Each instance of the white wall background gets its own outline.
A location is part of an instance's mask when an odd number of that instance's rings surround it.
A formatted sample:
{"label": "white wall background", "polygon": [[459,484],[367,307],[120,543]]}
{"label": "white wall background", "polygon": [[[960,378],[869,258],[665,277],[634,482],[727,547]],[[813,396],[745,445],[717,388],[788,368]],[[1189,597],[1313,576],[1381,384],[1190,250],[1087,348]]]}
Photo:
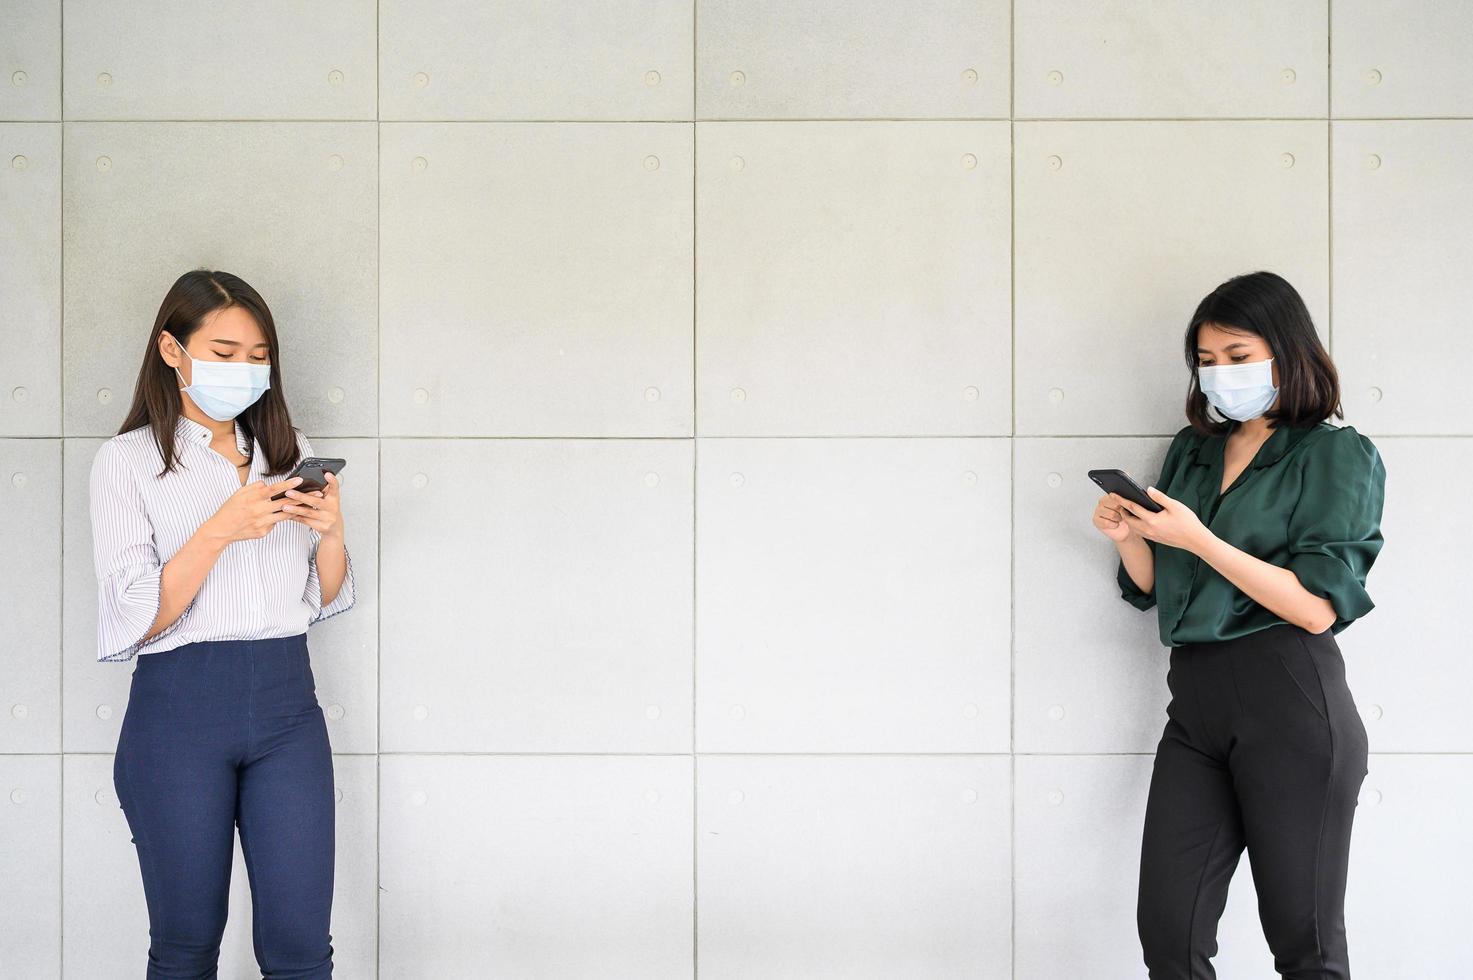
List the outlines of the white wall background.
{"label": "white wall background", "polygon": [[[319,452],[345,456],[345,522],[361,584],[357,608],[310,633],[339,787],[334,947],[345,978],[1143,978],[1133,907],[1145,793],[1168,694],[1155,619],[1117,597],[1114,547],[1090,526],[1093,465],[1153,475],[1182,416],[1181,334],[1197,300],[1230,275],[1271,268],[1301,290],[1342,372],[1346,421],[1374,438],[1388,463],[1387,544],[1368,584],[1379,607],[1339,638],[1374,753],[1357,817],[1347,910],[1352,962],[1361,979],[1443,978],[1469,969],[1467,816],[1473,797],[1468,555],[1472,546],[1473,85],[1466,58],[1473,6],[1460,2],[1100,2],[1096,0],[614,0],[607,2],[4,0],[0,10],[0,536],[0,975],[107,979],[142,974],[148,929],[136,856],[110,777],[132,666],[96,663],[86,484],[93,453],[122,421],[153,315],[169,282],[198,264],[244,275],[275,309],[290,405]],[[1220,978],[1271,975],[1245,855],[1220,932]],[[221,977],[254,977],[247,880],[238,858]]]}

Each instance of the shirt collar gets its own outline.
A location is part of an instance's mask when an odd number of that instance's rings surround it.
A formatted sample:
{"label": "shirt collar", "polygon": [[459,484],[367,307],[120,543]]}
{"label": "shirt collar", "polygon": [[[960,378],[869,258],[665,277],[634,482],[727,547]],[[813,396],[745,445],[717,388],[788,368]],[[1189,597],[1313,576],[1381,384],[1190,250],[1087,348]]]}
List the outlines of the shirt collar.
{"label": "shirt collar", "polygon": [[[1248,468],[1255,469],[1268,466],[1278,461],[1299,441],[1317,428],[1318,424],[1303,426],[1292,426],[1282,423],[1271,430],[1271,434],[1259,448]],[[1239,423],[1234,421],[1228,431],[1221,434],[1206,437],[1193,460],[1196,464],[1210,466],[1218,465],[1223,459],[1227,437],[1237,430]]]}
{"label": "shirt collar", "polygon": [[[213,437],[212,430],[205,426],[181,414],[176,425],[176,434],[193,442],[207,445]],[[237,447],[242,456],[248,454],[251,449],[251,440],[247,438],[243,427],[238,418],[234,422]]]}

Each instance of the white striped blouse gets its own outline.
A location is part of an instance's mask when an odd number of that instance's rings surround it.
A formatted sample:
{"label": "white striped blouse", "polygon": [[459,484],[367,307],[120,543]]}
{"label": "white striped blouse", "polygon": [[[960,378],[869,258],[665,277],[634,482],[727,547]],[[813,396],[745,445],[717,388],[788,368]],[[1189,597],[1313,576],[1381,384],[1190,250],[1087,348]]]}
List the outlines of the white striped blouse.
{"label": "white striped blouse", "polygon": [[[97,449],[90,475],[90,506],[94,560],[98,582],[97,661],[121,661],[202,640],[270,638],[303,634],[309,625],[350,609],[356,601],[351,555],[343,583],[332,602],[323,607],[315,553],[321,533],[296,521],[282,520],[262,538],[231,542],[223,550],[186,611],[151,638],[144,635],[159,611],[162,567],[241,485],[236,465],[210,447],[211,429],[181,415],[178,420],[176,442],[181,463],[162,478],[155,477],[164,463],[148,425],[112,437]],[[284,479],[284,474],[268,474],[259,441],[255,441],[248,481]],[[237,445],[243,456],[249,449],[243,427],[235,422]],[[300,453],[312,455],[311,443],[297,430]]]}

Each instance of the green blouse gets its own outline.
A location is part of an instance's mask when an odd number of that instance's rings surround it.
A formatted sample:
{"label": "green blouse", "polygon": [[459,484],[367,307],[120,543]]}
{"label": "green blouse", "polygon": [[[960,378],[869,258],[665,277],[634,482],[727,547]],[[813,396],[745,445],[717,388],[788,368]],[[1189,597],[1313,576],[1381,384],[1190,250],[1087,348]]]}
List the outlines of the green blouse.
{"label": "green blouse", "polygon": [[[1221,497],[1226,434],[1207,437],[1188,425],[1176,434],[1165,456],[1157,488],[1189,506],[1218,538],[1271,564],[1291,569],[1308,592],[1330,599],[1337,616],[1329,631],[1336,635],[1375,606],[1365,588],[1366,576],[1383,543],[1380,527],[1384,496],[1385,466],[1373,442],[1353,428],[1321,422],[1310,427],[1276,427],[1240,475]],[[1231,639],[1286,621],[1248,596],[1193,552],[1145,539],[1155,558],[1155,579],[1151,593],[1141,591],[1119,560],[1116,574],[1123,599],[1142,611],[1156,605],[1162,646]]]}

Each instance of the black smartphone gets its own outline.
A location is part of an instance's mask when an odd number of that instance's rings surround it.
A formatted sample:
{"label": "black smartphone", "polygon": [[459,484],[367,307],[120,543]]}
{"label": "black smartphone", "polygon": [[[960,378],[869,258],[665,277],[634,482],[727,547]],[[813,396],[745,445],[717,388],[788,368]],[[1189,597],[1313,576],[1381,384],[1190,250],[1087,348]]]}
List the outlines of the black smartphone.
{"label": "black smartphone", "polygon": [[1092,469],[1088,471],[1089,478],[1108,493],[1114,493],[1138,505],[1151,512],[1160,512],[1165,508],[1150,498],[1146,490],[1121,469]]}
{"label": "black smartphone", "polygon": [[[330,472],[336,475],[345,467],[346,461],[341,458],[326,458],[313,456],[303,459],[285,479],[300,476],[304,479],[294,489],[304,493],[325,489],[327,484],[324,472]],[[285,491],[271,497],[272,501],[285,498]]]}

